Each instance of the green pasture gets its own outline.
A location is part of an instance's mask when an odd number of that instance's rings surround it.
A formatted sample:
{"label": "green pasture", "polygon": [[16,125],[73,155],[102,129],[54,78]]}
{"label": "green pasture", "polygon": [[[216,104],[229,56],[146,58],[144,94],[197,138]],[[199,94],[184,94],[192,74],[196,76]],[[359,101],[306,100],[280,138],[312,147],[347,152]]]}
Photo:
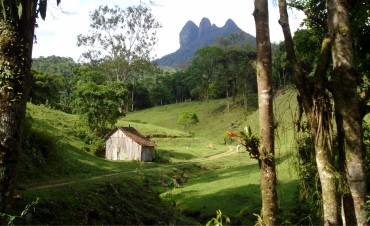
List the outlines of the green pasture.
{"label": "green pasture", "polygon": [[[227,112],[226,99],[203,102],[188,102],[162,106],[135,112],[131,112],[117,122],[116,126],[132,126],[157,143],[156,152],[158,161],[150,163],[131,161],[111,161],[95,156],[92,150],[96,148],[91,135],[77,115],[70,115],[41,106],[29,104],[27,108],[28,120],[34,131],[39,131],[40,135],[54,140],[55,146],[49,155],[50,161],[32,157],[33,150],[24,150],[27,154],[23,154],[18,176],[18,190],[25,198],[19,205],[20,207],[36,197],[40,197],[41,206],[53,205],[66,195],[79,194],[80,202],[88,202],[80,196],[90,189],[95,190],[100,186],[109,186],[116,181],[137,180],[137,186],[149,186],[153,196],[160,196],[162,201],[182,214],[203,224],[213,217],[219,209],[232,219],[233,224],[254,224],[261,207],[259,180],[260,174],[257,160],[250,158],[246,150],[235,151],[239,141],[233,141],[225,135],[225,131],[240,132],[247,126],[251,126],[253,132],[258,134],[258,116],[256,95],[250,95],[247,109],[231,103],[231,111]],[[297,178],[295,160],[293,122],[296,112],[295,91],[286,90],[276,95],[275,99],[276,145],[276,156],[278,179],[278,192],[282,223],[294,222],[295,201],[297,193]],[[185,130],[177,121],[182,111],[193,111],[198,115],[199,123]],[[53,214],[63,214],[63,208],[57,208]],[[72,199],[65,199],[73,205],[81,207]],[[230,155],[218,156],[229,151],[233,151]],[[125,223],[141,223],[138,221],[125,221]],[[109,204],[97,206],[98,210]],[[86,215],[86,209],[79,210]],[[66,223],[61,216],[60,223]],[[95,205],[93,201],[89,201],[90,205]],[[50,186],[43,190],[42,186]],[[105,223],[95,219],[97,223]],[[140,188],[134,189],[140,193]],[[132,200],[132,206],[137,201]],[[125,193],[124,189],[118,193]],[[123,196],[130,199],[130,195]]]}
{"label": "green pasture", "polygon": [[[202,170],[193,173],[186,183],[160,195],[165,199],[172,201],[181,212],[189,216],[195,217],[204,223],[219,209],[225,214],[235,219],[236,224],[253,224],[254,214],[259,214],[260,206],[259,170],[257,161],[250,158],[242,148],[239,153],[213,160],[208,160],[204,158],[236,148],[237,140],[230,144],[224,144],[226,130],[237,132],[242,131],[245,126],[250,126],[254,132],[258,134],[258,112],[255,105],[250,112],[238,107],[231,108],[230,112],[226,112],[226,100],[214,100],[207,102],[207,118],[201,102],[176,104],[158,107],[128,114],[123,120],[127,122],[138,120],[149,124],[162,125],[174,129],[181,130],[181,126],[176,123],[180,113],[189,110],[194,111],[199,117],[199,124],[189,129],[196,135],[191,138],[159,138],[154,139],[158,145],[159,153],[174,162],[195,161]],[[294,91],[288,89],[276,95],[274,108],[276,127],[276,155],[278,178],[278,194],[281,198],[280,202],[281,208],[287,214],[293,210],[295,197],[297,193],[297,177],[295,165],[295,151],[293,124],[293,120],[296,116],[296,97]],[[213,143],[216,149],[210,149],[206,146]]]}

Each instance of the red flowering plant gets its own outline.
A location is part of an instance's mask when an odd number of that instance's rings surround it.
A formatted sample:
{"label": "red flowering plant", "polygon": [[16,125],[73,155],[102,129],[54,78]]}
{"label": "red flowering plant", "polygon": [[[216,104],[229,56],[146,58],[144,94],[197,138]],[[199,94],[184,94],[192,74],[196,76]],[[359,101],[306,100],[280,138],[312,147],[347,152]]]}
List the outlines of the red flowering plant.
{"label": "red flowering plant", "polygon": [[252,132],[250,127],[248,126],[249,127],[245,127],[245,131],[241,131],[239,135],[235,133],[228,131],[225,133],[231,137],[237,138],[241,144],[245,147],[247,152],[249,152],[250,157],[253,158],[258,159],[260,162],[260,154],[258,149],[259,147],[259,138],[255,136]]}

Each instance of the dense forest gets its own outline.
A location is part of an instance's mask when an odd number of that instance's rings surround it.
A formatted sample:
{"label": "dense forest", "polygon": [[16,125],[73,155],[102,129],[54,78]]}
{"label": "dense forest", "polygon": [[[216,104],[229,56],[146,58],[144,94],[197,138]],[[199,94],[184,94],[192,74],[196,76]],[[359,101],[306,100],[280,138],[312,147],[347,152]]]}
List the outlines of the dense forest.
{"label": "dense forest", "polygon": [[[248,108],[247,94],[257,92],[257,87],[254,64],[256,57],[255,47],[241,41],[242,36],[234,33],[231,37],[220,39],[217,44],[199,49],[191,65],[184,69],[175,69],[159,67],[149,61],[138,61],[128,66],[127,71],[131,72],[127,78],[128,82],[123,83],[112,80],[113,75],[100,72],[105,69],[91,64],[82,64],[74,62],[74,59],[54,56],[37,58],[33,59],[32,79],[29,100],[32,104],[40,104],[69,113],[94,114],[86,112],[89,106],[100,106],[109,107],[111,113],[115,109],[122,109],[117,114],[117,118],[130,111],[140,110],[156,106],[193,100],[206,101],[213,99],[228,98],[230,104]],[[273,81],[275,90],[292,83],[291,76],[288,70],[284,68],[281,62],[283,57],[281,43],[274,48],[274,71],[276,71]],[[120,94],[123,102],[116,102]],[[113,104],[108,106],[107,102]],[[115,87],[114,90],[108,87]]]}

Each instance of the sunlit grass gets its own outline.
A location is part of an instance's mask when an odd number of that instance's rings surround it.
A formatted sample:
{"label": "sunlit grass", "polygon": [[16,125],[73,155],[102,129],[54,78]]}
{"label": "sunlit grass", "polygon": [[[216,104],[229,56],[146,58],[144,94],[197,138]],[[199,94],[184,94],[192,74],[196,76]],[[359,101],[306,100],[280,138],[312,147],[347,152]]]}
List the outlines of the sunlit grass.
{"label": "sunlit grass", "polygon": [[[104,175],[108,176],[105,180],[118,177],[119,173],[132,172],[146,178],[153,178],[152,186],[162,193],[162,198],[173,201],[178,209],[187,215],[195,217],[205,222],[212,217],[218,209],[233,218],[235,224],[254,224],[255,217],[252,213],[259,213],[261,206],[259,181],[260,175],[258,163],[255,159],[250,159],[248,153],[242,150],[231,155],[211,160],[208,157],[236,149],[237,142],[225,144],[225,130],[236,132],[242,131],[245,126],[250,126],[255,134],[258,134],[258,116],[256,95],[251,95],[247,110],[234,104],[229,112],[226,111],[226,100],[214,100],[207,102],[191,102],[162,106],[130,113],[117,122],[116,126],[132,126],[145,136],[156,142],[157,155],[169,162],[165,163],[144,163],[132,161],[112,161],[97,157],[86,151],[93,146],[75,136],[77,130],[84,130],[88,129],[80,121],[78,116],[63,113],[39,106],[29,104],[27,110],[33,120],[33,126],[41,130],[49,132],[58,139],[58,144],[60,160],[37,177],[21,178],[20,183],[27,188],[42,184],[76,181]],[[294,206],[294,196],[297,185],[294,165],[295,161],[293,120],[296,110],[296,105],[294,92],[288,90],[275,99],[276,147],[275,151],[277,160],[278,192],[281,208],[287,211]],[[189,110],[195,112],[199,118],[199,124],[186,129],[177,122],[180,113]],[[172,190],[164,185],[177,178],[181,186]]]}

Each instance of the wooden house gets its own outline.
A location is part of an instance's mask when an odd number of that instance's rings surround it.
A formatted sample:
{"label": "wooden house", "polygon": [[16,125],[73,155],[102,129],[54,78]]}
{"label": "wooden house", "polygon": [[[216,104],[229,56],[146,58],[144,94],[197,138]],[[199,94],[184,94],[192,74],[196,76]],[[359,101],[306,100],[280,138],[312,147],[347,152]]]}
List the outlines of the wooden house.
{"label": "wooden house", "polygon": [[115,127],[106,137],[106,158],[112,160],[126,160],[149,161],[153,161],[155,153],[155,148],[156,144],[145,137],[138,132],[135,128],[131,127]]}

